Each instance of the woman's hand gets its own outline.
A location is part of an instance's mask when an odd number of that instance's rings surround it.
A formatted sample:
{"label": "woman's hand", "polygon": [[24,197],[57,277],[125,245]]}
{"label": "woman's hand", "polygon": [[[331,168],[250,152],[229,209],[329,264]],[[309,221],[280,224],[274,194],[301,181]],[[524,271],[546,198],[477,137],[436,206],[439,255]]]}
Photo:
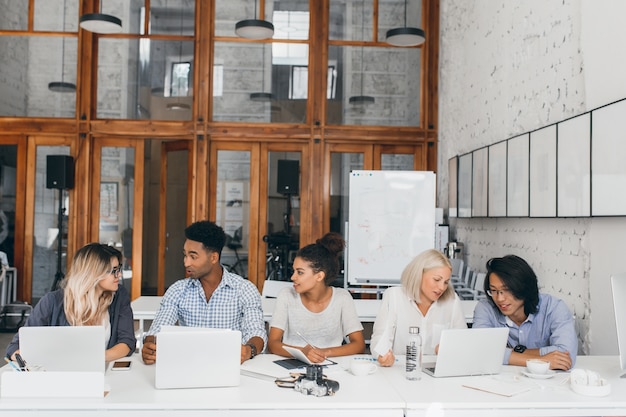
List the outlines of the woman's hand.
{"label": "woman's hand", "polygon": [[314,347],[310,345],[307,345],[301,349],[302,351],[312,363],[320,363],[326,360],[328,358],[327,357],[324,351],[318,348]]}
{"label": "woman's hand", "polygon": [[379,355],[377,359],[378,359],[378,363],[382,366],[387,367],[389,367],[393,365],[395,361],[395,357],[391,349],[384,355]]}

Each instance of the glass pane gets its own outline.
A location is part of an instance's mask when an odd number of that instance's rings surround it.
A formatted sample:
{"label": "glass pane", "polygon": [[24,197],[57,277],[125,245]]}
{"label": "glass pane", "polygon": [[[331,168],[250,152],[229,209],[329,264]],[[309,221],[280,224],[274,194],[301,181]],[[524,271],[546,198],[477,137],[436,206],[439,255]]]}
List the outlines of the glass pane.
{"label": "glass pane", "polygon": [[[0,10],[3,10],[0,14],[0,30],[28,30],[28,7],[29,0],[0,0]],[[6,56],[4,53],[2,56]]]}
{"label": "glass pane", "polygon": [[381,154],[381,170],[414,170],[414,154]]}
{"label": "glass pane", "polygon": [[9,265],[14,266],[15,215],[16,211],[16,190],[17,158],[17,145],[0,145],[0,252],[4,252],[8,259]]}
{"label": "glass pane", "polygon": [[132,219],[133,221],[135,175],[134,171],[135,149],[123,147],[103,147],[101,157],[99,236],[99,242],[113,246],[122,251],[124,258],[124,286],[130,291],[130,278],[132,278]]}
{"label": "glass pane", "polygon": [[[35,0],[34,17],[34,31],[77,32],[79,19],[78,12],[78,0]],[[61,13],[64,9],[66,13]]]}
{"label": "glass pane", "polygon": [[[33,257],[32,296],[34,304],[46,293],[53,289],[63,277],[66,270],[67,252],[67,233],[69,208],[69,194],[67,190],[53,189],[46,188],[47,178],[47,155],[69,155],[70,149],[66,146],[38,146],[36,152],[35,202],[34,207],[34,227],[32,232],[34,238]],[[60,237],[61,241],[60,257],[57,251],[59,246],[59,229],[63,231]]]}
{"label": "glass pane", "polygon": [[346,236],[345,224],[348,220],[349,208],[349,184],[350,172],[353,170],[360,170],[364,169],[364,157],[362,153],[331,153],[331,173],[330,196],[330,231],[334,231]]}
{"label": "glass pane", "polygon": [[166,289],[176,281],[185,276],[185,269],[182,254],[185,238],[183,231],[187,226],[187,205],[180,203],[188,201],[188,165],[189,151],[186,149],[175,151],[167,151],[166,196],[166,236],[167,248],[166,246],[164,284]]}
{"label": "glass pane", "polygon": [[327,118],[329,124],[360,125],[418,126],[420,117],[419,99],[420,95],[421,48],[391,48],[369,47],[329,46],[329,69],[336,69],[336,77],[332,77],[335,91],[334,98],[328,101]]}
{"label": "glass pane", "polygon": [[294,256],[299,247],[300,207],[299,191],[300,187],[300,164],[301,156],[300,152],[269,152],[268,193],[267,207],[268,211],[267,228],[268,234],[264,237],[268,252],[266,268],[266,279],[289,281],[293,272],[292,265]]}
{"label": "glass pane", "polygon": [[3,81],[0,87],[0,116],[19,117],[75,117],[76,97],[75,90],[64,92],[53,91],[49,88],[49,84],[55,82],[64,82],[75,84],[76,80],[76,71],[77,37],[40,37],[0,36],[0,54],[11,59],[4,59],[0,68],[0,77]]}
{"label": "glass pane", "polygon": [[179,34],[193,36],[195,31],[195,0],[150,0],[150,8],[151,16],[149,29],[151,34]]}
{"label": "glass pane", "polygon": [[[166,41],[143,39],[100,39],[98,63],[98,118],[117,119],[189,120],[192,118],[194,45],[194,41]],[[115,56],[119,59],[110,59]]]}
{"label": "glass pane", "polygon": [[355,1],[339,0],[330,0],[330,22],[329,35],[331,40],[373,41],[373,0],[360,0]]}
{"label": "glass pane", "polygon": [[228,270],[245,278],[248,278],[248,265],[247,261],[249,245],[250,191],[250,151],[237,151],[219,150],[218,155],[217,186],[216,200],[216,223],[223,227],[227,235],[227,241],[222,253],[221,262]]}
{"label": "glass pane", "polygon": [[217,42],[214,50],[216,66],[221,67],[222,80],[219,86],[219,96],[214,90],[213,105],[213,120],[220,121],[299,123],[306,120],[306,88],[308,81],[307,67],[308,63],[308,46],[301,44],[252,44],[240,43],[234,44]]}

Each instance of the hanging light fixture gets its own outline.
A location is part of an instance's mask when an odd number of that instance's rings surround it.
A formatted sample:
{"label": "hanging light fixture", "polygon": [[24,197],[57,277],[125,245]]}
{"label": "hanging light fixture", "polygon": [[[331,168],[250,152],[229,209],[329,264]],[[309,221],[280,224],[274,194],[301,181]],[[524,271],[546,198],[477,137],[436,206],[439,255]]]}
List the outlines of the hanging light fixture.
{"label": "hanging light fixture", "polygon": [[266,63],[265,54],[265,44],[263,44],[263,50],[262,48],[263,53],[262,66],[262,92],[255,92],[250,94],[250,100],[257,102],[270,102],[273,98],[273,94],[265,92],[265,61]]}
{"label": "hanging light fixture", "polygon": [[89,13],[81,16],[79,22],[80,27],[88,31],[100,34],[109,34],[120,33],[122,30],[122,23],[121,19],[111,15],[100,13],[102,10],[102,0],[100,2],[99,13]]}
{"label": "hanging light fixture", "polygon": [[[365,47],[361,46],[361,64],[360,87],[360,95],[354,96],[349,97],[349,104],[356,105],[366,105],[375,103],[375,98],[372,96],[368,96],[363,94],[364,86],[364,48]],[[364,29],[365,25],[365,5],[363,0],[362,5],[362,41],[365,41]]]}
{"label": "hanging light fixture", "polygon": [[[176,95],[177,99],[176,102],[167,103],[166,107],[168,110],[175,111],[182,111],[190,109],[190,105],[181,101],[180,102],[180,97],[187,96],[187,92],[183,95],[181,93],[181,88],[176,89]],[[183,10],[181,5],[180,14],[180,35],[183,36]],[[178,63],[182,63],[182,57],[183,41],[182,38],[179,42],[179,56]],[[173,82],[170,89],[170,96],[174,95]],[[171,79],[173,80],[175,79],[174,68],[172,68]],[[187,76],[187,83],[189,79]]]}
{"label": "hanging light fixture", "polygon": [[255,0],[255,8],[254,19],[247,19],[237,22],[235,26],[235,33],[239,36],[244,38],[257,40],[264,39],[268,39],[272,37],[274,33],[274,25],[270,22],[265,20],[257,19],[257,0]]}
{"label": "hanging light fixture", "polygon": [[414,27],[407,27],[407,0],[404,1],[404,20],[405,22],[404,27],[389,29],[386,34],[386,42],[391,45],[403,47],[416,46],[425,42],[425,33],[422,29]]}
{"label": "hanging light fixture", "polygon": [[[62,39],[62,51],[61,74],[61,81],[53,81],[48,84],[48,89],[53,92],[64,93],[71,93],[76,91],[76,85],[72,83],[64,81],[65,54],[65,42],[66,40],[64,36]],[[62,14],[63,12],[62,27],[62,31],[65,32],[65,26],[66,4],[65,0],[64,0]]]}

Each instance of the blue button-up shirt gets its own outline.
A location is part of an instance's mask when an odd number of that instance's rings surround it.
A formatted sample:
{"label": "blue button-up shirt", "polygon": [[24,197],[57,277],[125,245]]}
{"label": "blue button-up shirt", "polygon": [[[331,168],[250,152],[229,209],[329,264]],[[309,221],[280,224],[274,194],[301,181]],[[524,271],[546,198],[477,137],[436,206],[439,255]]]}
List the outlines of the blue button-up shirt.
{"label": "blue button-up shirt", "polygon": [[530,314],[524,322],[519,326],[510,319],[502,314],[498,308],[485,299],[481,300],[474,309],[473,328],[500,327],[509,327],[508,346],[505,353],[503,363],[508,364],[512,349],[518,344],[523,345],[530,349],[539,349],[540,355],[545,355],[550,352],[558,350],[569,353],[572,360],[572,368],[575,364],[578,347],[578,341],[573,316],[566,304],[560,299],[548,294],[540,294],[537,313]]}
{"label": "blue button-up shirt", "polygon": [[153,322],[146,335],[156,335],[164,325],[173,325],[177,323],[182,326],[233,329],[241,331],[243,345],[255,336],[262,338],[265,344],[267,340],[260,295],[256,287],[250,282],[224,269],[222,280],[208,301],[199,280],[189,278],[178,280],[168,288],[162,300]]}

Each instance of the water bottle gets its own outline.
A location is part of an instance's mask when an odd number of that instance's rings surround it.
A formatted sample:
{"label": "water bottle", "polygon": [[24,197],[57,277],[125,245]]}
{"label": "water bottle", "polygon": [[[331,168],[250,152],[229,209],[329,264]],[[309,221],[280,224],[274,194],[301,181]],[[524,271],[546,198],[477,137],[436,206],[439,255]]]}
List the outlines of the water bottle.
{"label": "water bottle", "polygon": [[409,329],[409,333],[406,350],[406,364],[405,373],[408,380],[421,380],[422,356],[422,342],[419,327],[411,326]]}

